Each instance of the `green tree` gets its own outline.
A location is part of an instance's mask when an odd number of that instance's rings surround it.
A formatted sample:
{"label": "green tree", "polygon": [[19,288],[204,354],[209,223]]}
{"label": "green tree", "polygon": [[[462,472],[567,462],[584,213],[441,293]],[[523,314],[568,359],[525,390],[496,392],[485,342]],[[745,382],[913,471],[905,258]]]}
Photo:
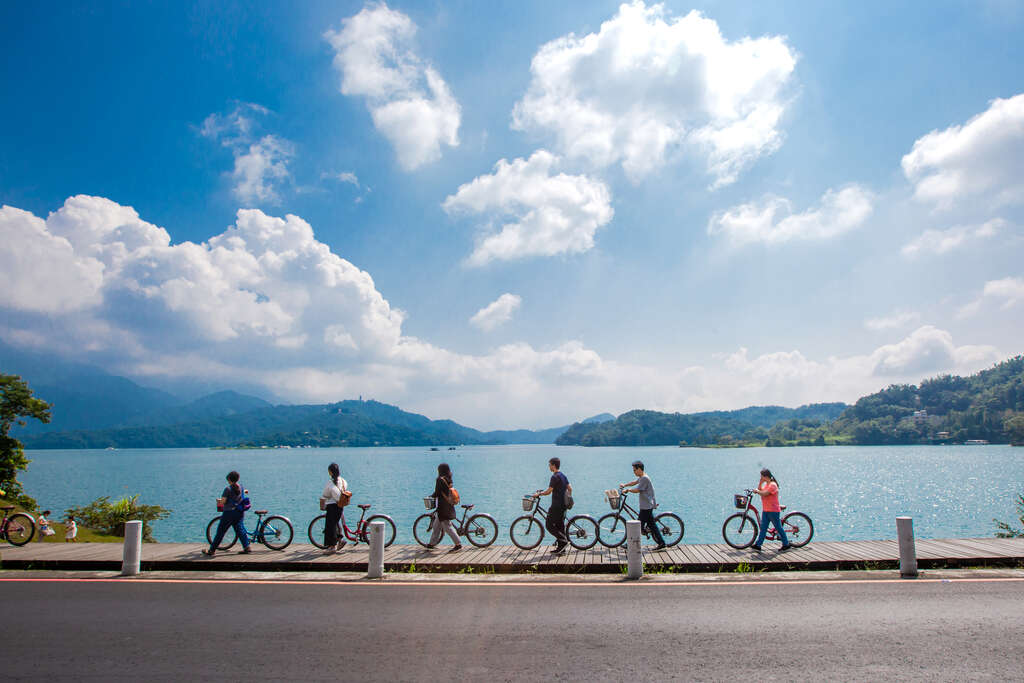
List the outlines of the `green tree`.
{"label": "green tree", "polygon": [[27,509],[34,510],[37,503],[24,492],[21,484],[17,480],[17,472],[27,469],[29,461],[25,456],[23,447],[20,441],[8,435],[10,430],[14,425],[26,425],[25,418],[33,418],[45,423],[50,421],[50,404],[40,399],[34,398],[27,384],[19,376],[0,374],[0,496],[16,502]]}
{"label": "green tree", "polygon": [[1010,437],[1013,443],[1024,443],[1024,415],[1020,414],[1016,414],[1004,420],[1003,424],[1003,428]]}
{"label": "green tree", "polygon": [[111,503],[108,496],[102,497],[85,506],[70,508],[66,511],[67,515],[73,516],[86,527],[114,536],[125,537],[125,522],[132,520],[141,520],[143,524],[143,542],[153,542],[151,522],[168,517],[172,512],[158,505],[139,505],[137,494]]}
{"label": "green tree", "polygon": [[993,520],[999,530],[995,535],[1002,538],[1024,537],[1024,494],[1018,494],[1016,504],[1017,510],[1022,527],[1021,529],[1016,529],[1009,524],[998,520]]}

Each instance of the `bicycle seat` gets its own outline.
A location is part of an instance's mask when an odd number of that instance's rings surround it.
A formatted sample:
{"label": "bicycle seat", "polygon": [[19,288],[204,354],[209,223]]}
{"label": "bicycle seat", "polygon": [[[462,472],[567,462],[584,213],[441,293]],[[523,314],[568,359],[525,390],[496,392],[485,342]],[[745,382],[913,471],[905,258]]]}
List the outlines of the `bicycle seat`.
{"label": "bicycle seat", "polygon": [[15,509],[15,506],[2,506],[0,509],[7,511],[9,511]]}
{"label": "bicycle seat", "polygon": [[358,507],[363,510],[366,510],[370,508],[371,506],[371,504],[359,504]]}
{"label": "bicycle seat", "polygon": [[264,510],[257,510],[253,511],[258,515],[262,515],[267,514],[268,510]]}
{"label": "bicycle seat", "polygon": [[780,511],[785,511],[787,506],[783,505],[780,505]]}
{"label": "bicycle seat", "polygon": [[464,509],[469,510],[473,508],[475,504],[463,504],[460,506]]}

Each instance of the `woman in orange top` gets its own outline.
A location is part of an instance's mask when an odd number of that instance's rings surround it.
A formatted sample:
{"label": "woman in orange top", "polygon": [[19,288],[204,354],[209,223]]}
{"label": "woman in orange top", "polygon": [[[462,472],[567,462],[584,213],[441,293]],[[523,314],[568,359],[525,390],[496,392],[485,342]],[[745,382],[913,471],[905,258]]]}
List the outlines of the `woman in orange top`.
{"label": "woman in orange top", "polygon": [[778,483],[768,468],[761,470],[759,483],[755,493],[762,497],[762,514],[759,534],[756,541],[751,548],[756,551],[761,551],[761,547],[766,535],[769,521],[773,524],[782,543],[781,551],[789,550],[791,546],[782,526],[780,517],[781,509],[778,493],[779,489]]}

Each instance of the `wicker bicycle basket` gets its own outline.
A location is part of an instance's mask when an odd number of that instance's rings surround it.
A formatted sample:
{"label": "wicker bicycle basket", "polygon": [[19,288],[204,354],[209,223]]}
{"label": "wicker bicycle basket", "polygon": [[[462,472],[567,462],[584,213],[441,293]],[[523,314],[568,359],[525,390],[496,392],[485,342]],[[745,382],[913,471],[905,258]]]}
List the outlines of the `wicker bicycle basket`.
{"label": "wicker bicycle basket", "polygon": [[522,499],[522,507],[524,511],[528,512],[532,511],[534,506],[535,500],[532,496],[524,496]]}
{"label": "wicker bicycle basket", "polygon": [[605,495],[608,502],[612,510],[618,510],[620,503],[621,498],[621,494],[619,490],[610,489],[605,491]]}
{"label": "wicker bicycle basket", "polygon": [[436,498],[432,496],[428,497],[424,497],[423,502],[427,510],[432,510],[436,508],[437,502]]}
{"label": "wicker bicycle basket", "polygon": [[738,509],[746,509],[749,501],[749,496],[741,494],[734,494],[734,506]]}

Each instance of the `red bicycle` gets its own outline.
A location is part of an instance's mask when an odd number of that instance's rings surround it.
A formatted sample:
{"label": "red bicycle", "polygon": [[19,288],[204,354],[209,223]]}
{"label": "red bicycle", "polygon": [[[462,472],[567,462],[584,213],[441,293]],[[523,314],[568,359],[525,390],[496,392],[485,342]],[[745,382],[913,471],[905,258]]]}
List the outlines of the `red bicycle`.
{"label": "red bicycle", "polygon": [[[744,494],[734,494],[734,506],[742,511],[728,517],[723,524],[722,533],[725,542],[733,548],[742,549],[751,546],[758,536],[760,514],[752,501],[754,489],[746,489]],[[782,526],[792,547],[801,547],[807,544],[813,535],[814,529],[811,519],[803,512],[791,512],[781,519]],[[774,526],[770,526],[765,536],[765,540],[777,540],[778,536]],[[786,511],[786,506],[780,506],[782,511]]]}
{"label": "red bicycle", "polygon": [[[359,504],[362,513],[354,529],[348,529],[343,509],[338,524],[338,538],[356,543],[360,542],[369,543],[370,522],[381,521],[385,522],[384,537],[384,544],[386,548],[393,543],[396,535],[396,526],[394,522],[389,516],[382,514],[375,514],[364,520],[367,510],[372,506],[368,504]],[[324,532],[326,525],[326,514],[322,514],[312,520],[308,528],[308,536],[311,543],[318,548],[326,549],[324,542]]]}
{"label": "red bicycle", "polygon": [[4,515],[0,527],[0,536],[15,546],[22,546],[31,541],[35,533],[35,522],[31,516],[22,512],[11,514],[10,511],[16,506],[3,506]]}

